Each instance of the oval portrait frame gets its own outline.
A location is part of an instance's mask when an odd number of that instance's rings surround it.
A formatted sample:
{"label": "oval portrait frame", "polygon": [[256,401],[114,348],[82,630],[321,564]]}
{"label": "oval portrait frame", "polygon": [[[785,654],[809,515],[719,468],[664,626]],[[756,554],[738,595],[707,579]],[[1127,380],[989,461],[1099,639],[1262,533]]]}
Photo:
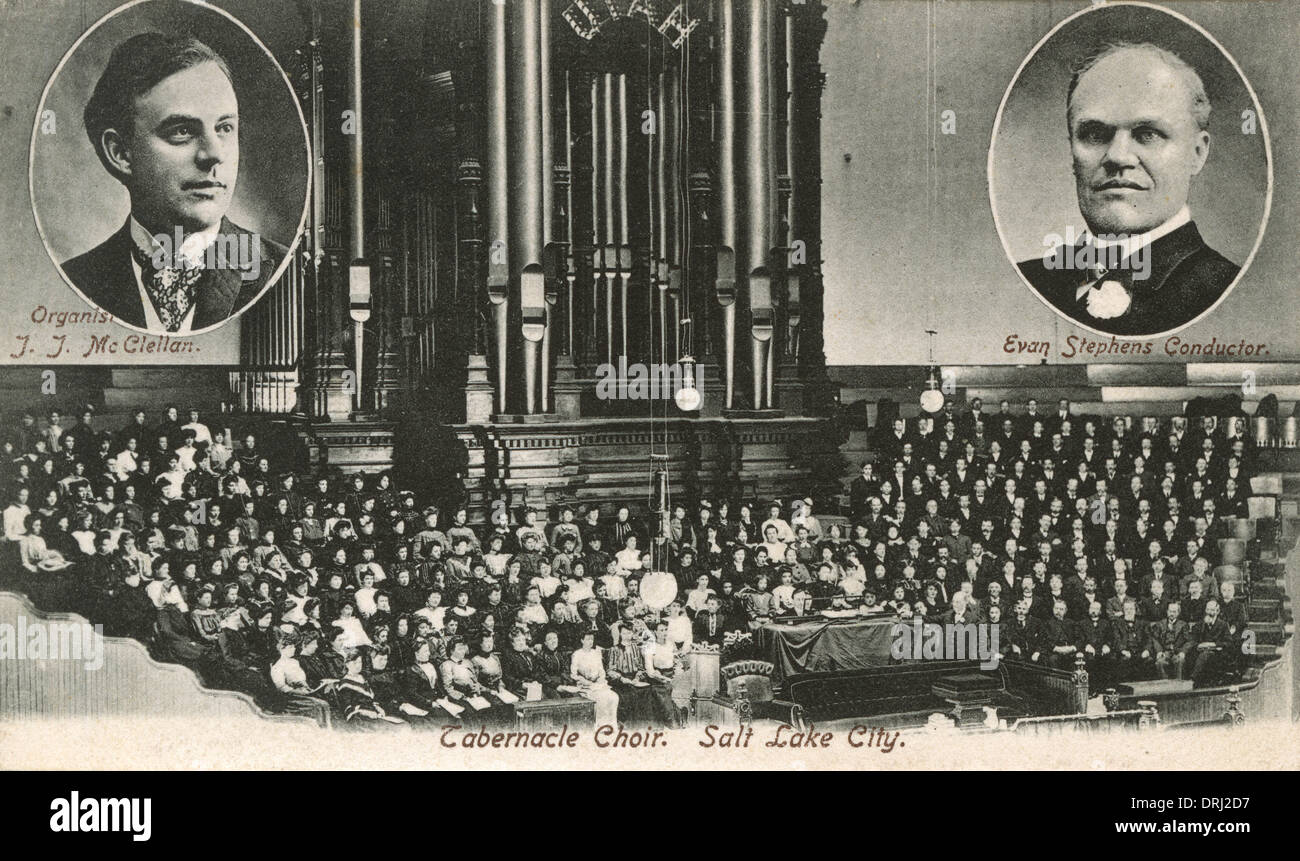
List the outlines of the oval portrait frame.
{"label": "oval portrait frame", "polygon": [[[216,331],[235,321],[252,308],[281,280],[295,256],[302,237],[310,207],[313,180],[310,136],[300,101],[291,80],[274,55],[254,32],[242,21],[229,12],[202,0],[129,0],[100,17],[83,32],[64,53],[45,84],[36,110],[28,154],[28,181],[29,199],[36,228],[46,251],[60,276],[79,298],[96,311],[112,317],[112,322],[141,334],[188,338]],[[52,87],[70,60],[81,48],[84,42],[109,21],[130,10],[152,3],[183,3],[203,12],[218,15],[256,45],[277,75],[289,94],[302,136],[304,189],[302,208],[292,235],[285,244],[286,252],[276,268],[256,296],[222,320],[209,326],[183,333],[160,331],[135,325],[107,312],[90,298],[69,278],[50,243],[37,203],[36,188],[36,147],[41,135],[42,120]]]}
{"label": "oval portrait frame", "polygon": [[[1059,21],[1039,40],[1019,64],[1000,101],[992,128],[986,167],[986,179],[993,222],[1005,255],[1019,279],[1036,299],[1066,323],[1097,335],[1122,341],[1149,341],[1175,334],[1202,321],[1215,311],[1233,291],[1249,269],[1262,243],[1270,216],[1275,182],[1273,155],[1266,117],[1258,96],[1237,60],[1208,30],[1183,14],[1159,5],[1141,0],[1114,0],[1078,10]],[[1075,20],[1087,15],[1102,14],[1126,7],[1144,8],[1170,17],[1179,24],[1189,28],[1215,48],[1235,73],[1251,100],[1263,139],[1266,184],[1260,221],[1253,243],[1236,276],[1209,307],[1194,318],[1171,329],[1147,334],[1130,335],[1108,332],[1074,318],[1051,303],[1024,275],[1001,222],[995,178],[995,153],[1002,126],[1005,109],[1025,70],[1049,41]]]}

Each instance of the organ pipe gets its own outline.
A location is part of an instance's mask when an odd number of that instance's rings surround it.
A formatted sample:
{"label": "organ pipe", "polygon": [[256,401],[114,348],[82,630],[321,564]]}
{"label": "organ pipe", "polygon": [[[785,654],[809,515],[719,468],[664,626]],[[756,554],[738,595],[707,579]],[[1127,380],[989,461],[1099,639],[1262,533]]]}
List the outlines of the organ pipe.
{"label": "organ pipe", "polygon": [[488,265],[487,288],[493,324],[493,339],[496,362],[496,400],[499,413],[507,412],[509,283],[510,271],[509,261],[516,252],[506,243],[509,232],[508,190],[509,186],[508,167],[510,162],[507,144],[506,5],[493,3],[486,6],[489,18],[486,39],[487,54],[485,92],[487,107],[486,137],[487,157],[486,174],[488,219],[487,224]]}

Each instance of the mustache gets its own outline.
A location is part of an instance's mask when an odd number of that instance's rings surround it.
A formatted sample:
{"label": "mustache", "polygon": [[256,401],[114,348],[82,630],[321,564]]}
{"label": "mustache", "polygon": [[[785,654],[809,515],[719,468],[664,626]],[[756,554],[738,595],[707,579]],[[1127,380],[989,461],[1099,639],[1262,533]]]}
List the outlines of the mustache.
{"label": "mustache", "polygon": [[1147,190],[1147,187],[1135,181],[1131,180],[1115,178],[1111,178],[1099,183],[1092,185],[1095,190],[1103,190],[1119,188],[1125,188],[1141,190]]}

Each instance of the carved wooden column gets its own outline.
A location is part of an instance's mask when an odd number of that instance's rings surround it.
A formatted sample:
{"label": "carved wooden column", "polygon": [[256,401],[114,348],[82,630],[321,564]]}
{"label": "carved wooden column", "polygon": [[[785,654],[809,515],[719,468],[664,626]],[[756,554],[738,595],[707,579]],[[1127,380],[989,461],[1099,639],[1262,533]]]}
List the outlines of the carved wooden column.
{"label": "carved wooden column", "polygon": [[1071,676],[1071,683],[1073,687],[1073,704],[1076,714],[1085,714],[1087,710],[1087,704],[1089,696],[1089,674],[1086,668],[1086,661],[1083,653],[1076,653],[1075,666]]}

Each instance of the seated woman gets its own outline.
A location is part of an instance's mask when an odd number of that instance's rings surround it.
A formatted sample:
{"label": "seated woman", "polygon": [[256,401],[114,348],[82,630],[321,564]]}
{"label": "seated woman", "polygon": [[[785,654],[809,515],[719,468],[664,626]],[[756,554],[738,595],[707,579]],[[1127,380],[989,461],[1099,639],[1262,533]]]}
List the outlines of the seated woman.
{"label": "seated woman", "polygon": [[685,608],[688,614],[692,617],[705,609],[709,597],[716,595],[715,590],[710,587],[710,576],[706,573],[701,573],[697,579],[696,587],[686,593]]}
{"label": "seated woman", "polygon": [[654,641],[642,648],[645,658],[645,669],[648,677],[652,682],[669,684],[676,674],[681,662],[681,657],[676,646],[670,638],[670,624],[668,618],[660,618],[654,625]]}
{"label": "seated woman", "polygon": [[365,646],[370,646],[372,642],[360,619],[355,616],[355,604],[348,602],[339,606],[339,617],[333,621],[332,625],[338,631],[346,635],[346,646],[350,649],[356,649]]}
{"label": "seated woman", "polygon": [[693,629],[690,617],[685,614],[681,600],[674,600],[667,606],[667,636],[679,654],[690,652],[693,640]]}
{"label": "seated woman", "polygon": [[438,668],[435,663],[435,646],[429,639],[417,638],[412,642],[414,663],[398,671],[396,694],[399,709],[412,723],[440,726],[449,718],[465,712],[447,710],[442,704],[447,700],[440,684]]}
{"label": "seated woman", "polygon": [[246,635],[249,654],[249,665],[260,671],[268,669],[278,659],[278,651],[275,639],[278,630],[274,626],[274,610],[268,607],[251,613],[253,624]]}
{"label": "seated woman", "polygon": [[17,540],[19,560],[24,569],[32,573],[50,573],[62,571],[70,567],[72,563],[66,560],[59,551],[48,548],[43,536],[44,520],[38,513],[27,516],[26,533]]}
{"label": "seated woman", "polygon": [[580,635],[580,646],[572,655],[570,661],[570,676],[581,695],[595,702],[595,726],[616,725],[619,719],[619,695],[609,687],[600,650],[596,645],[594,632],[585,628]]}
{"label": "seated woman", "polygon": [[413,654],[415,631],[412,618],[409,614],[402,614],[397,617],[392,627],[392,634],[390,640],[391,653],[390,658],[390,666],[397,670],[401,670],[411,666],[414,660]]}
{"label": "seated woman", "polygon": [[467,634],[479,627],[480,619],[478,612],[470,603],[470,597],[468,589],[460,588],[455,592],[455,604],[444,616],[444,625],[454,618],[459,622],[459,631],[463,634]]}
{"label": "seated woman", "polygon": [[510,648],[501,654],[500,658],[504,687],[521,699],[527,699],[530,689],[536,693],[538,698],[552,698],[558,695],[555,689],[546,685],[544,674],[536,653],[529,647],[525,633],[516,629],[510,632],[509,638]]}
{"label": "seated woman", "polygon": [[389,714],[405,714],[406,710],[402,708],[404,702],[401,689],[400,672],[391,666],[391,649],[385,638],[385,642],[377,642],[365,652],[365,673],[377,700]]}
{"label": "seated woman", "polygon": [[524,603],[520,610],[521,618],[530,625],[539,628],[546,625],[549,620],[548,615],[542,603],[542,592],[535,584],[527,589]]}
{"label": "seated woman", "polygon": [[569,674],[570,666],[570,654],[564,650],[560,631],[554,626],[543,631],[540,647],[536,650],[534,670],[544,687],[557,691],[557,696],[565,693],[557,690],[561,686],[570,686],[574,684]]}
{"label": "seated woman", "polygon": [[570,599],[570,588],[567,583],[561,585],[556,592],[549,613],[549,625],[560,628],[571,626],[578,621],[577,609]]}
{"label": "seated woman", "polygon": [[315,691],[309,683],[306,672],[298,660],[301,638],[297,633],[277,632],[279,658],[270,668],[270,680],[281,695],[280,712],[311,717],[324,726],[327,722],[329,707],[325,700],[314,695]]}
{"label": "seated woman", "polygon": [[586,563],[581,558],[572,560],[569,574],[565,577],[564,582],[568,589],[567,600],[575,615],[578,607],[581,603],[594,597],[594,581],[588,576]]}
{"label": "seated woman", "polygon": [[156,635],[155,642],[161,659],[183,664],[197,670],[200,664],[211,655],[210,647],[196,640],[188,616],[189,608],[185,603],[178,586],[174,581],[167,581],[166,587],[161,593],[162,605],[157,611]]}
{"label": "seated woman", "polygon": [[[516,698],[504,684],[504,675],[501,659],[495,648],[496,632],[486,627],[475,636],[479,646],[471,661],[476,671],[485,696],[495,706],[499,703],[511,706]],[[514,721],[513,709],[508,708],[502,717],[508,721]]]}
{"label": "seated woman", "polygon": [[591,599],[580,606],[580,616],[572,637],[572,643],[580,645],[582,636],[589,634],[593,637],[593,642],[596,647],[607,648],[612,645],[612,637],[609,627],[600,618],[601,605],[598,599]]}
{"label": "seated woman", "polygon": [[191,620],[196,632],[201,640],[214,644],[218,643],[221,626],[221,617],[213,606],[215,598],[215,589],[209,584],[205,584],[195,595],[196,606],[191,612]]}
{"label": "seated woman", "polygon": [[[458,637],[448,642],[449,655],[440,668],[440,676],[448,698],[452,703],[465,709],[462,720],[498,725],[513,721],[513,709],[503,704],[499,697],[493,696],[480,680],[480,669],[469,657],[469,643],[465,638]],[[499,661],[496,666],[498,674],[495,687],[499,686]],[[474,700],[478,700],[479,704],[475,706]],[[488,705],[482,706],[484,700]]]}
{"label": "seated woman", "polygon": [[769,589],[769,576],[765,573],[758,573],[753,585],[745,584],[738,594],[746,617],[747,626],[749,630],[755,630],[770,621],[775,614],[775,606],[773,594]]}
{"label": "seated woman", "polygon": [[550,599],[561,584],[561,579],[555,575],[551,563],[543,558],[539,563],[538,574],[532,578],[528,585],[539,590],[541,599]]}
{"label": "seated woman", "polygon": [[364,673],[364,650],[352,650],[345,653],[344,658],[346,673],[334,686],[337,713],[348,729],[374,730],[384,726],[388,723],[405,723],[401,719],[390,715],[377,700],[374,691]]}
{"label": "seated woman", "polygon": [[676,727],[679,722],[677,710],[671,698],[671,686],[664,681],[653,680],[647,670],[646,656],[631,626],[620,626],[620,644],[607,652],[606,659],[606,673],[610,685],[619,696],[618,719],[626,723]]}

